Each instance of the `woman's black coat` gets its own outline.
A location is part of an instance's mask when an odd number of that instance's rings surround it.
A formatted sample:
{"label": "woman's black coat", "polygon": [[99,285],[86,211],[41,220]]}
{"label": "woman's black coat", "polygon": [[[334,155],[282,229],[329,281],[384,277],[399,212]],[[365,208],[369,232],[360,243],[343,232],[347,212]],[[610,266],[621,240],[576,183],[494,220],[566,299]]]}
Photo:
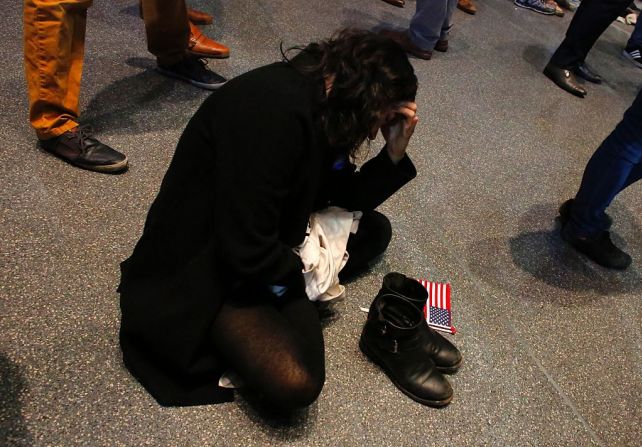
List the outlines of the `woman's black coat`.
{"label": "woman's black coat", "polygon": [[351,162],[338,167],[319,127],[320,95],[324,94],[324,86],[310,80],[285,63],[277,63],[251,71],[230,81],[206,100],[190,121],[180,139],[173,159],[156,198],[149,211],[143,234],[130,257],[121,264],[122,276],[120,287],[122,318],[120,336],[125,366],[162,405],[198,405],[232,400],[232,392],[218,387],[218,380],[225,367],[213,352],[210,329],[222,302],[243,295],[264,295],[266,300],[274,299],[267,286],[282,285],[304,293],[301,262],[291,249],[303,241],[310,212],[330,204],[360,210],[373,209],[416,175],[414,167],[407,156],[395,167],[384,150],[356,172]]}

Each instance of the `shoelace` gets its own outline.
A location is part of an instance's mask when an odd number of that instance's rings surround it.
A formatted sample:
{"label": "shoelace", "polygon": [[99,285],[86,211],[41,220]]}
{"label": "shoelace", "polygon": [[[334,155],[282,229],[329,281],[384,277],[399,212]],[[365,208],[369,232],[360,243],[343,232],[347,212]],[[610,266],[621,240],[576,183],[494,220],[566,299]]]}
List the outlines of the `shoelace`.
{"label": "shoelace", "polygon": [[87,140],[91,138],[93,134],[93,127],[90,125],[80,125],[70,131],[73,133],[73,138],[77,140],[79,144],[80,148],[84,150],[90,144],[87,144]]}

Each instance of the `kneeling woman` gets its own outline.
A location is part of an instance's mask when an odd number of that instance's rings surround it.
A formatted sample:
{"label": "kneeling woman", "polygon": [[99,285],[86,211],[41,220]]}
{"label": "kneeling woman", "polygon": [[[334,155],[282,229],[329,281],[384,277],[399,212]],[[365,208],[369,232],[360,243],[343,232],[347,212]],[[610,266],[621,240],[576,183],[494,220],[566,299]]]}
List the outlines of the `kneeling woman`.
{"label": "kneeling woman", "polygon": [[[348,239],[349,260],[342,274],[355,272],[384,251],[390,240],[390,222],[374,209],[417,174],[405,151],[417,121],[414,100],[418,82],[402,48],[392,41],[369,32],[346,30],[329,40],[308,45],[290,59],[251,71],[228,82],[205,101],[182,133],[174,157],[147,218],[144,231],[130,258],[123,262],[120,288],[122,317],[120,337],[125,366],[162,405],[194,405],[231,401],[232,391],[218,386],[219,376],[230,368],[242,379],[245,391],[268,405],[285,410],[308,406],[318,397],[325,379],[323,338],[317,311],[306,295],[300,259],[292,249],[303,242],[311,213],[331,205],[364,212],[357,232]],[[360,145],[381,129],[387,145],[357,172],[352,161]]]}

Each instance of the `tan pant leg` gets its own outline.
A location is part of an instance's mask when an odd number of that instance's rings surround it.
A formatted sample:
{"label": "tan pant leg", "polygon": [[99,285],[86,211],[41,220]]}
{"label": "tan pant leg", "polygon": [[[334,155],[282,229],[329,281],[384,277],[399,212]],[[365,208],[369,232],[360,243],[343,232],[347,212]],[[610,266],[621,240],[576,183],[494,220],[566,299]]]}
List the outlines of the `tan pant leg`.
{"label": "tan pant leg", "polygon": [[157,59],[158,65],[171,65],[182,60],[188,47],[190,31],[185,0],[141,0],[142,14],[146,30],[148,49]]}
{"label": "tan pant leg", "polygon": [[24,0],[24,46],[25,68],[29,97],[29,119],[39,138],[44,139],[55,137],[72,128],[77,126],[78,106],[84,51],[84,43],[86,23],[86,12],[93,0]]}

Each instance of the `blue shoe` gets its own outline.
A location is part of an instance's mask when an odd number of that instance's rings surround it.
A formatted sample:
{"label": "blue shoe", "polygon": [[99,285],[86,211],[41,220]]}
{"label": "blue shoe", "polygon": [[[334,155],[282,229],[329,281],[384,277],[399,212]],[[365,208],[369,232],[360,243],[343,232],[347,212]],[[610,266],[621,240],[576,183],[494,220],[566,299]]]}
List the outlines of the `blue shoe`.
{"label": "blue shoe", "polygon": [[547,4],[542,0],[514,0],[514,5],[524,8],[529,9],[536,12],[547,15],[555,15],[555,7],[551,6]]}
{"label": "blue shoe", "polygon": [[642,53],[642,48],[627,48],[623,50],[623,55],[633,63],[633,64],[639,68],[642,68],[642,58],[641,51]]}

